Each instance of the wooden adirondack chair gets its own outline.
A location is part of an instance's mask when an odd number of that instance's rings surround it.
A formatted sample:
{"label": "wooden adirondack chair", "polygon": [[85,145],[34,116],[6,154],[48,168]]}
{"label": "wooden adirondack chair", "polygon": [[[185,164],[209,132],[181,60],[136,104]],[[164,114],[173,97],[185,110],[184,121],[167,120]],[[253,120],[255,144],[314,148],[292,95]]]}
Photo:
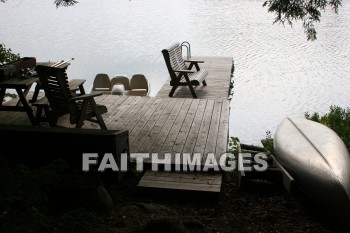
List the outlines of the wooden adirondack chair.
{"label": "wooden adirondack chair", "polygon": [[38,65],[36,68],[37,73],[49,104],[50,109],[48,113],[46,108],[45,111],[48,116],[50,125],[55,127],[57,124],[58,118],[68,113],[70,114],[70,124],[76,124],[76,128],[81,128],[85,120],[98,123],[102,129],[107,129],[101,114],[108,112],[106,106],[96,104],[94,97],[102,95],[102,93],[85,94],[79,95],[74,95],[69,87],[68,80],[65,68],[60,68]]}
{"label": "wooden adirondack chair", "polygon": [[[162,52],[169,74],[171,79],[170,84],[172,87],[168,97],[172,97],[177,87],[182,86],[188,86],[194,98],[198,98],[194,90],[193,86],[198,86],[201,82],[205,86],[207,85],[205,79],[208,73],[206,70],[200,70],[198,63],[202,63],[205,61],[189,60],[184,60],[182,56],[181,48],[179,43],[175,43],[166,49],[163,49]],[[196,66],[196,71],[192,71],[193,66]],[[188,67],[185,63],[186,62],[190,63]]]}

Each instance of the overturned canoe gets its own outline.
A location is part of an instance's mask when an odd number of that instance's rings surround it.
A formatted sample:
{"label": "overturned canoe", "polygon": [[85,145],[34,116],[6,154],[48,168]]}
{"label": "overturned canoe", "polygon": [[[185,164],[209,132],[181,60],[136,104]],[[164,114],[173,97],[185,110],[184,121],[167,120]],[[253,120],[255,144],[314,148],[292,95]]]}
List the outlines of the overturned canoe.
{"label": "overturned canoe", "polygon": [[298,187],[319,204],[333,212],[343,219],[350,220],[350,156],[346,147],[343,142],[335,132],[329,128],[319,123],[303,118],[287,118],[282,121],[275,132],[274,139],[274,147],[276,160],[287,170],[294,179]]}

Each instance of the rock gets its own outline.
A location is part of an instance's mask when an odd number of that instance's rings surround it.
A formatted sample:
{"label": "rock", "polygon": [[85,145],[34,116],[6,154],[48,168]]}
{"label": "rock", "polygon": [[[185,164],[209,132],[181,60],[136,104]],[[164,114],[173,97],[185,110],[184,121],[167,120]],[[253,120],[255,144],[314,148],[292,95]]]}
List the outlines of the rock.
{"label": "rock", "polygon": [[67,174],[57,186],[53,191],[50,197],[51,210],[55,212],[64,212],[72,210],[81,208],[85,208],[96,212],[100,214],[104,214],[109,215],[113,208],[113,203],[112,199],[107,191],[104,187],[97,174],[87,173],[74,172],[71,174]]}
{"label": "rock", "polygon": [[94,204],[95,202],[95,210],[102,214],[106,214],[108,215],[112,212],[113,208],[113,201],[108,192],[103,186],[99,186],[96,190],[96,198]]}
{"label": "rock", "polygon": [[172,233],[185,233],[186,231],[186,229],[182,223],[177,219],[173,217],[161,217],[150,221],[145,225],[144,232],[155,233],[165,233],[163,232]]}
{"label": "rock", "polygon": [[144,211],[144,212],[149,213],[155,214],[172,215],[177,215],[176,211],[170,209],[165,206],[157,204],[137,203],[139,204],[134,204],[136,205]]}

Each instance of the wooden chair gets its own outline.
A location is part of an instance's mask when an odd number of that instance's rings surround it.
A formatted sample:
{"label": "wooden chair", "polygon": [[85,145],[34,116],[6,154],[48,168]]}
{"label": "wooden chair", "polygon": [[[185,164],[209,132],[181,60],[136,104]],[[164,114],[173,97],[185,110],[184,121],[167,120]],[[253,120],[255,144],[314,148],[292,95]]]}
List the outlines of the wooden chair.
{"label": "wooden chair", "polygon": [[[168,97],[172,97],[177,87],[182,86],[188,86],[194,98],[198,98],[194,90],[193,86],[198,86],[201,82],[205,86],[207,85],[205,79],[208,73],[206,70],[200,70],[198,63],[202,63],[205,61],[189,60],[184,60],[182,56],[181,48],[179,43],[175,43],[166,49],[162,49],[162,53],[171,79],[170,84],[172,87]],[[191,70],[195,65],[196,71]],[[187,62],[190,63],[188,67],[186,64]]]}
{"label": "wooden chair", "polygon": [[97,93],[78,95],[73,95],[73,94],[69,87],[66,69],[62,68],[51,67],[38,65],[36,69],[39,78],[45,92],[46,97],[48,101],[50,110],[45,109],[46,115],[48,115],[50,126],[56,126],[57,124],[58,118],[68,113],[70,114],[70,124],[76,124],[76,128],[81,128],[85,120],[98,123],[102,129],[107,129],[101,114],[106,113],[107,109],[105,106],[96,104],[94,97],[101,95],[103,93]]}

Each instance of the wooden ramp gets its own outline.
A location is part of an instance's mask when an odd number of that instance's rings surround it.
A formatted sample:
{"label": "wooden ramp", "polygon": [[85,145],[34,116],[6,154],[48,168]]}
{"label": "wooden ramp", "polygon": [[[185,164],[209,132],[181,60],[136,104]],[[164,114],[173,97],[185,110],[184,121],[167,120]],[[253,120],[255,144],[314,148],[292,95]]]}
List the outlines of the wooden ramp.
{"label": "wooden ramp", "polygon": [[171,172],[158,172],[146,171],[139,183],[138,187],[146,188],[169,189],[189,191],[199,191],[204,192],[219,193],[221,188],[222,178],[222,173],[197,173]]}

